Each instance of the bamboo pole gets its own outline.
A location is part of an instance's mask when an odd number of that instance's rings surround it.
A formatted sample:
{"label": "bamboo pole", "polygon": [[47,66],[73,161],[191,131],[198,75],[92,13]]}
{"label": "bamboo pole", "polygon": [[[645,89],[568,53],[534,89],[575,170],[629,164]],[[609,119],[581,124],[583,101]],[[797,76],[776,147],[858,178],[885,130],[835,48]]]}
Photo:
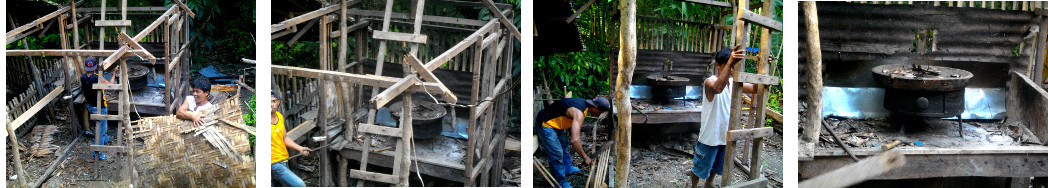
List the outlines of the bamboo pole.
{"label": "bamboo pole", "polygon": [[620,28],[620,36],[619,40],[620,50],[618,59],[619,69],[616,78],[616,82],[614,96],[615,103],[614,107],[618,116],[616,136],[616,143],[615,187],[620,188],[629,187],[629,179],[631,152],[631,131],[632,127],[631,116],[630,90],[629,85],[632,81],[633,74],[636,63],[637,39],[636,40],[637,24],[636,0],[621,0],[619,7],[621,9]]}

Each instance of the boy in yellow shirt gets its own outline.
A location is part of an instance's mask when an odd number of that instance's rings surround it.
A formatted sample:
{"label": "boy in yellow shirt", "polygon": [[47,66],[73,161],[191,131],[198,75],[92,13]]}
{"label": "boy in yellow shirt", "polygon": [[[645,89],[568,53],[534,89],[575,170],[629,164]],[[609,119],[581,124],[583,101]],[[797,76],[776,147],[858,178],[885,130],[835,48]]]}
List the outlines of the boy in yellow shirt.
{"label": "boy in yellow shirt", "polygon": [[296,175],[288,168],[287,161],[276,163],[289,157],[287,147],[296,150],[306,156],[312,151],[310,148],[301,146],[295,143],[292,139],[285,137],[286,130],[285,129],[283,116],[277,110],[280,102],[277,91],[271,94],[271,105],[272,109],[271,118],[271,163],[275,163],[271,165],[272,179],[275,180],[273,186],[298,187],[305,187],[304,181]]}

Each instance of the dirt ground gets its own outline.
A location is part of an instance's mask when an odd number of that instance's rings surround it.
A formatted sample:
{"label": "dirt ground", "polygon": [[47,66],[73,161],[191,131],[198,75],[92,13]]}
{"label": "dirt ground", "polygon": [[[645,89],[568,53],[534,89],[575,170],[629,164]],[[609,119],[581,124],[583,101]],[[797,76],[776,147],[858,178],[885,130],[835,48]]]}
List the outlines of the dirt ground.
{"label": "dirt ground", "polygon": [[[638,134],[637,129],[642,125],[636,125],[634,129],[631,157],[630,187],[685,187],[690,186],[690,180],[686,173],[691,168],[693,145],[697,140],[697,132],[679,133],[667,135],[651,134]],[[761,155],[763,176],[769,178],[769,187],[782,187],[782,151],[782,137],[780,132],[765,140]],[[584,187],[590,172],[589,166],[584,165],[581,157],[572,152],[572,165],[579,167],[582,171],[575,174],[568,175],[568,179],[573,187]],[[592,123],[587,122],[582,129],[583,148],[589,153],[594,144],[592,133]],[[538,170],[534,170],[533,179],[535,187],[550,187]],[[595,142],[604,143],[610,139],[609,132],[605,126],[601,126]],[[535,160],[548,168],[547,156],[541,152],[536,152]],[[734,180],[746,179],[744,173],[735,169]],[[714,183],[719,186],[722,176],[716,176]],[[738,148],[736,156],[742,156],[742,150]],[[678,126],[691,126],[689,125],[674,125]],[[613,164],[608,167],[614,169]]]}

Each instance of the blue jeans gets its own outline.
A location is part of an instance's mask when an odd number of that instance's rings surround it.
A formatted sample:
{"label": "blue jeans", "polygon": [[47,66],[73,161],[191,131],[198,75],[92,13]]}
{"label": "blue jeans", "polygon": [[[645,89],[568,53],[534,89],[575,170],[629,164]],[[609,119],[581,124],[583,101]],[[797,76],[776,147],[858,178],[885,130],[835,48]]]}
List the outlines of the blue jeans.
{"label": "blue jeans", "polygon": [[560,135],[567,133],[563,130],[557,130],[537,124],[536,126],[539,142],[547,156],[550,167],[550,172],[558,183],[565,188],[571,188],[570,183],[566,179],[566,175],[570,173],[571,165],[571,158],[569,154],[570,145],[566,135]]}
{"label": "blue jeans", "polygon": [[711,146],[706,145],[700,142],[696,142],[693,148],[694,152],[693,157],[693,162],[692,171],[694,174],[702,179],[710,178],[711,172],[718,174],[722,174],[724,165],[725,145]]}
{"label": "blue jeans", "polygon": [[[99,128],[99,132],[97,136],[99,137],[98,142],[94,143],[97,145],[104,145],[108,143],[111,137],[107,134],[108,126],[107,120],[100,120],[95,123]],[[88,104],[87,106],[90,114],[97,114],[99,109],[95,106]],[[92,156],[101,156],[102,152],[96,151]],[[103,107],[100,110],[105,113],[109,113],[108,112],[107,108]]]}
{"label": "blue jeans", "polygon": [[282,162],[271,165],[272,179],[275,180],[273,186],[294,187],[305,187],[304,181],[299,177],[292,172],[288,167],[287,162]]}

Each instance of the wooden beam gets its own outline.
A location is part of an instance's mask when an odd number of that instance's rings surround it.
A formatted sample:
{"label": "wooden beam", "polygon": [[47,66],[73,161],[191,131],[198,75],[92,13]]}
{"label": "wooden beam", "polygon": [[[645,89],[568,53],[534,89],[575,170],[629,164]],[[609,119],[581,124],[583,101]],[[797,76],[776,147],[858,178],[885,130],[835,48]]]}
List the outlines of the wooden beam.
{"label": "wooden beam", "polygon": [[[435,16],[431,15],[429,16],[425,16],[421,19],[424,21],[451,24],[465,25],[474,26],[482,26],[488,22],[480,20],[457,18],[451,17]],[[364,10],[358,8],[354,8],[349,10],[348,14],[364,16],[379,17],[384,17],[384,11]],[[393,12],[390,16],[391,19],[410,19],[407,13],[399,13]]]}
{"label": "wooden beam", "polygon": [[744,181],[746,182],[741,182],[737,184],[726,187],[727,188],[764,188],[768,186],[768,179],[765,177],[761,177],[754,180]]}
{"label": "wooden beam", "polygon": [[760,128],[741,129],[728,131],[729,141],[748,140],[756,138],[760,138],[772,136],[774,133],[774,129],[771,127],[762,127]]}
{"label": "wooden beam", "polygon": [[[182,8],[182,10],[186,12],[191,18],[195,18],[195,13],[193,13],[193,11],[180,0],[171,0],[174,2],[178,5],[178,7]],[[126,12],[126,9],[125,10]]]}
{"label": "wooden beam", "polygon": [[286,44],[290,45],[288,46],[292,45],[298,41],[296,40],[298,40],[319,21],[318,19],[313,19],[315,20],[312,20],[308,23],[291,38]]}
{"label": "wooden beam", "polygon": [[[49,56],[107,56],[112,54],[116,52],[116,50],[75,50],[69,49],[71,50],[6,50],[5,53],[8,56],[42,56],[40,57]],[[131,50],[126,53],[137,55],[145,55],[147,52],[143,50]]]}
{"label": "wooden beam", "polygon": [[896,168],[902,167],[906,162],[906,157],[894,150],[890,150],[878,156],[867,158],[860,161],[837,169],[832,171],[804,181],[799,183],[799,187],[804,188],[831,187],[847,187],[875,177],[879,176]]}
{"label": "wooden beam", "polygon": [[707,5],[717,6],[726,8],[730,8],[732,7],[731,3],[727,2],[710,0],[682,0],[682,1],[695,3]]}
{"label": "wooden beam", "polygon": [[371,99],[370,101],[372,105],[371,107],[376,109],[382,107],[394,98],[399,95],[405,91],[410,87],[421,82],[416,77],[412,75],[404,78],[394,84]]}
{"label": "wooden beam", "polygon": [[116,146],[98,145],[90,145],[89,148],[91,148],[91,151],[96,151],[111,152],[126,153],[126,148],[123,146]]}
{"label": "wooden beam", "polygon": [[493,15],[495,15],[501,22],[513,35],[517,40],[521,40],[521,34],[519,30],[514,24],[512,21],[511,21],[504,15],[502,13],[494,4],[495,3],[491,0],[481,0],[481,2],[485,4],[489,9]]}
{"label": "wooden beam", "polygon": [[[811,150],[803,149],[799,151],[815,152],[813,148],[815,143],[819,142],[818,138],[821,130],[822,118],[821,112],[822,110],[822,72],[821,59],[822,61],[820,38],[818,27],[818,19],[816,2],[801,2],[804,16],[804,25],[808,31],[806,34],[806,49],[808,53],[806,64],[808,79],[806,89],[808,94],[806,116],[807,125],[800,125],[805,127],[802,142],[807,142],[808,144],[804,146]],[[812,153],[803,153],[798,156],[812,156]]]}
{"label": "wooden beam", "polygon": [[53,18],[70,10],[72,6],[77,6],[82,5],[85,1],[81,1],[71,6],[67,5],[53,12],[43,16],[31,22],[11,30],[6,33],[6,38],[10,39],[20,34],[25,31],[35,27]]}
{"label": "wooden beam", "polygon": [[374,39],[384,40],[388,40],[413,43],[426,44],[427,40],[427,36],[425,35],[394,32],[374,31],[373,36]]}
{"label": "wooden beam", "polygon": [[737,76],[737,80],[734,81],[738,82],[755,84],[768,85],[778,85],[779,81],[778,77],[774,76],[757,74],[743,72],[739,72]]}
{"label": "wooden beam", "polygon": [[89,117],[90,120],[100,120],[117,121],[121,121],[123,120],[123,116],[121,115],[110,115],[94,114],[90,114]]}
{"label": "wooden beam", "polygon": [[65,90],[63,86],[58,86],[37,102],[8,124],[12,130],[19,128],[20,126],[31,118],[42,109],[46,106]]}
{"label": "wooden beam", "polygon": [[475,32],[447,50],[443,53],[434,58],[426,63],[426,69],[431,71],[435,70],[449,61],[454,57],[459,55],[463,51],[468,48],[478,40],[481,40],[484,35],[490,30],[493,29],[497,21],[498,20],[490,20],[489,22]]}
{"label": "wooden beam", "polygon": [[[149,7],[127,7],[126,9],[130,12],[149,12],[164,11],[170,8],[170,7],[155,6],[151,6]],[[77,8],[76,12],[79,13],[89,13],[100,12],[102,8],[98,7],[88,7],[84,8]],[[107,11],[118,11],[119,7],[106,7]]]}
{"label": "wooden beam", "polygon": [[154,64],[155,64],[156,60],[156,57],[155,57],[151,54],[143,47],[136,42],[131,39],[126,33],[122,32],[120,32],[118,36],[123,42],[134,49],[143,51],[144,52],[145,60],[149,61]]}
{"label": "wooden beam", "polygon": [[[167,18],[175,12],[179,7],[170,7],[164,14],[159,17],[153,22],[141,31],[131,40],[137,42],[143,39],[151,32],[161,24],[165,22]],[[102,70],[108,69],[118,58],[123,56],[129,49],[127,46],[122,46],[114,53],[105,59],[102,63]]]}
{"label": "wooden beam", "polygon": [[401,137],[402,131],[400,128],[395,128],[382,126],[363,123],[359,124],[358,125],[358,131],[363,132],[369,134],[373,134],[386,136],[397,137]]}
{"label": "wooden beam", "polygon": [[415,69],[422,77],[428,81],[433,82],[437,84],[439,89],[443,91],[441,94],[444,100],[449,103],[456,103],[458,99],[434,74],[430,71],[425,69],[424,65],[412,54],[409,54],[403,58],[403,61]]}
{"label": "wooden beam", "polygon": [[339,10],[339,5],[335,4],[321,8],[305,14],[286,20],[280,22],[276,24],[271,25],[271,32],[277,32],[288,28],[295,25],[299,24],[308,20],[313,20],[321,16],[328,14],[337,10]]}
{"label": "wooden beam", "polygon": [[[400,181],[398,177],[393,175],[377,173],[374,172],[364,171],[356,169],[351,169],[349,175],[351,178],[363,180],[381,182],[391,184],[395,184]],[[393,162],[396,163],[397,161]]]}
{"label": "wooden beam", "polygon": [[748,10],[740,10],[743,14],[742,19],[750,23],[756,24],[766,28],[781,32],[782,30],[782,23],[780,22],[753,12]]}
{"label": "wooden beam", "polygon": [[292,140],[296,140],[300,137],[304,135],[316,127],[316,123],[315,123],[311,121],[305,121],[293,129],[286,132],[285,137],[289,138]]}
{"label": "wooden beam", "polygon": [[94,22],[96,27],[113,27],[118,26],[122,27],[131,26],[132,24],[131,20],[95,20]]}
{"label": "wooden beam", "polygon": [[[489,96],[482,101],[476,106],[476,110],[473,115],[475,115],[470,117],[480,117],[480,116],[486,109],[490,107],[493,102],[493,101],[496,96]],[[496,87],[492,90],[493,94],[493,95],[503,90],[504,86],[505,88],[508,83],[509,79],[508,76],[506,79],[502,79],[497,83]]]}
{"label": "wooden beam", "polygon": [[577,10],[570,16],[568,18],[565,22],[570,24],[572,22],[583,12],[593,3],[596,1],[594,0],[589,0],[589,1],[582,6],[582,7]]}
{"label": "wooden beam", "polygon": [[[297,77],[302,77],[336,81],[341,82],[349,82],[369,86],[383,87],[388,88],[402,79],[403,78],[398,78],[383,76],[354,74],[334,71],[329,71],[296,67],[283,66],[277,65],[272,65],[272,69],[271,73],[275,75],[287,75]],[[413,91],[426,91],[436,93],[442,92],[435,83],[421,83],[421,87],[412,88]]]}

